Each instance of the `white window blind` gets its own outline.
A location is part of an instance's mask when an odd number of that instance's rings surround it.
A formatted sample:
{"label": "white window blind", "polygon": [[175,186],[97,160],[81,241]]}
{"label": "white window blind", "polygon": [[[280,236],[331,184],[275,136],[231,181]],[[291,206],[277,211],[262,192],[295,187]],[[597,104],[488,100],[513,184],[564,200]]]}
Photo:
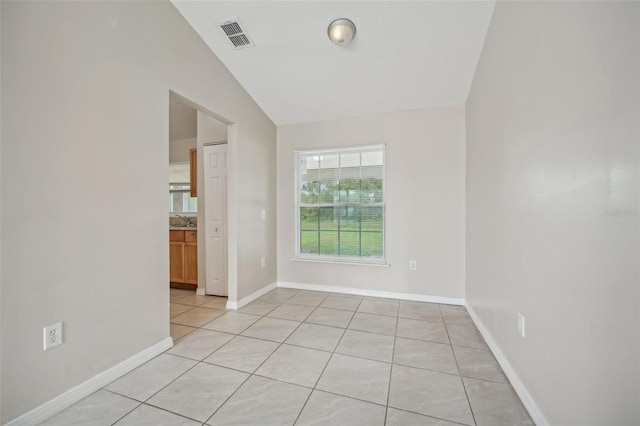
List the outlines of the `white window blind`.
{"label": "white window blind", "polygon": [[330,150],[304,151],[295,152],[296,172],[296,199],[297,257],[328,259],[384,263],[384,218],[385,214],[384,191],[385,152],[383,145]]}
{"label": "white window blind", "polygon": [[178,163],[174,164],[169,164],[169,213],[193,213],[197,212],[197,197],[190,197],[190,163]]}

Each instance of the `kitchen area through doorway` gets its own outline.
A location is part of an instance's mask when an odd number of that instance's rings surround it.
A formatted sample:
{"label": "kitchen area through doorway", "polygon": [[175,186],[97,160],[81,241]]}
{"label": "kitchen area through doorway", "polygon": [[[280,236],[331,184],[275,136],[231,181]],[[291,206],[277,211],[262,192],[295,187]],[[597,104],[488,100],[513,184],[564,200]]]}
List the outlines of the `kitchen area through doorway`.
{"label": "kitchen area through doorway", "polygon": [[168,172],[169,194],[169,240],[170,334],[175,341],[225,313],[227,300],[227,269],[226,201],[227,125],[199,110],[193,103],[170,91],[169,102],[169,159]]}

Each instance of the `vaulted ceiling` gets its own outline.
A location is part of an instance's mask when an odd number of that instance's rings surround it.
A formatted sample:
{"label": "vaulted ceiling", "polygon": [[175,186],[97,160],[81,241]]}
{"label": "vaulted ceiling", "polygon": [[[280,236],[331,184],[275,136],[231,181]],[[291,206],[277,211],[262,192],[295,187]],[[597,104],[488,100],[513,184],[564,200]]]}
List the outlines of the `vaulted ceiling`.
{"label": "vaulted ceiling", "polygon": [[[278,125],[441,106],[463,105],[466,101],[494,7],[494,1],[198,1],[172,0],[174,5],[270,118]],[[327,35],[327,27],[335,18],[349,18],[357,27],[356,36],[350,45],[342,48],[332,44]],[[238,20],[256,47],[235,49],[219,25],[230,20]]]}

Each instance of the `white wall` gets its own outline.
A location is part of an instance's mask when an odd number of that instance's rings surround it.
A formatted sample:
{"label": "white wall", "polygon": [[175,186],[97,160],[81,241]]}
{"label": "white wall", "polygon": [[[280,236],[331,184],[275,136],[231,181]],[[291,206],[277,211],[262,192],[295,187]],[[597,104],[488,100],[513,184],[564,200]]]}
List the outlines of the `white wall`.
{"label": "white wall", "polygon": [[[2,422],[10,420],[54,397],[169,336],[168,257],[166,193],[169,94],[170,89],[236,124],[238,151],[245,161],[234,178],[244,192],[235,200],[239,211],[253,211],[255,204],[266,204],[276,196],[262,187],[275,187],[276,128],[169,2],[2,2],[1,27],[2,53],[1,244]],[[251,292],[275,280],[275,271],[267,275],[251,258],[254,238],[275,249],[275,225],[268,229],[253,229],[254,235],[239,234],[236,253],[244,269],[238,276],[238,292]],[[42,327],[59,321],[64,322],[65,344],[50,351],[42,352]],[[237,216],[238,228],[253,228],[245,215]]]}
{"label": "white wall", "polygon": [[227,141],[227,125],[199,111],[197,113],[197,161],[198,165],[197,170],[197,181],[198,195],[197,199],[198,221],[199,225],[198,230],[198,288],[204,290],[206,286],[206,254],[205,219],[204,174],[204,143]]}
{"label": "white wall", "polygon": [[[640,2],[497,2],[467,105],[467,300],[547,420],[555,425],[640,425],[639,278],[638,162],[640,79]],[[518,337],[516,327],[517,311],[525,315],[526,338]]]}
{"label": "white wall", "polygon": [[[2,162],[1,158],[2,148],[2,135],[3,133],[1,129],[2,125],[2,104],[1,100],[2,86],[0,83],[0,176],[2,176]],[[0,380],[2,376],[2,316],[0,313]],[[2,195],[1,184],[0,186],[0,241],[2,241],[2,219],[1,221],[2,213]],[[0,82],[2,79],[2,57],[1,50],[2,42],[1,31],[0,32]],[[2,262],[0,260],[0,308],[2,305],[2,277],[1,266]],[[2,393],[0,389],[0,423],[3,419],[2,398]],[[2,8],[0,3],[0,22],[1,24]],[[0,246],[0,259],[2,258],[1,249],[1,243]],[[2,387],[0,382],[0,388]]]}
{"label": "white wall", "polygon": [[[457,298],[464,296],[464,107],[448,107],[377,115],[357,118],[278,127],[278,281],[347,287],[352,288]],[[318,263],[291,261],[295,254],[294,150],[378,144],[386,143],[386,254],[389,267]],[[417,260],[417,271],[408,271],[409,260]]]}
{"label": "white wall", "polygon": [[169,143],[169,164],[178,163],[188,163],[190,160],[190,149],[197,149],[197,138],[188,138],[184,139],[170,140]]}

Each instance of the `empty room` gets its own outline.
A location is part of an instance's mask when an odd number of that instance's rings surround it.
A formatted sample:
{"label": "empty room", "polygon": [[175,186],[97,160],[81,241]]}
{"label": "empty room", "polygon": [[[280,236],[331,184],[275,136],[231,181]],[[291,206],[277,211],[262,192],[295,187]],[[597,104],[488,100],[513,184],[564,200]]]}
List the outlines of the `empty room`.
{"label": "empty room", "polygon": [[640,1],[162,1],[0,1],[0,425],[21,425],[489,425],[627,426],[640,424]]}

